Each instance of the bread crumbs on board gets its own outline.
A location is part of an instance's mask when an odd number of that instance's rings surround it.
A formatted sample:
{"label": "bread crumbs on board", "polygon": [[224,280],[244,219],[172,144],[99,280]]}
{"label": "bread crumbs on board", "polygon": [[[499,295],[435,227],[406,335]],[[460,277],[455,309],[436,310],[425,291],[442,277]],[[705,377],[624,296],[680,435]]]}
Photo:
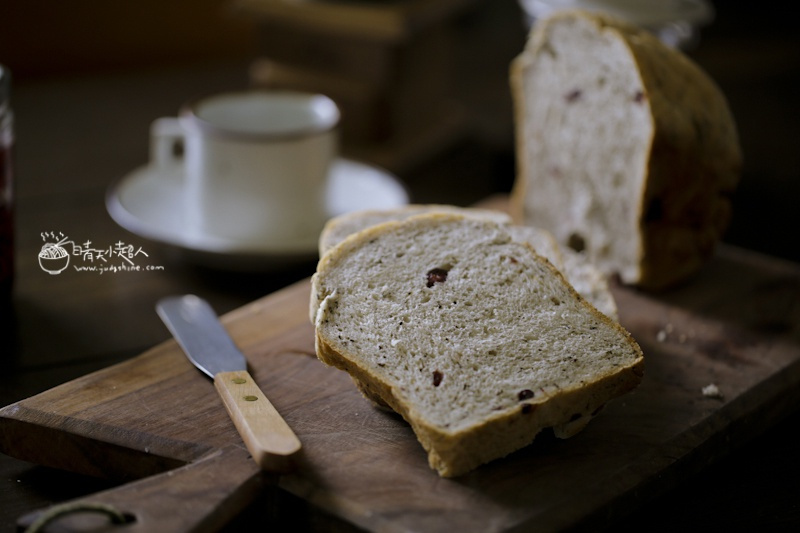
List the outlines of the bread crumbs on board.
{"label": "bread crumbs on board", "polygon": [[722,399],[723,395],[716,384],[712,383],[702,388],[702,393],[705,397],[717,399]]}

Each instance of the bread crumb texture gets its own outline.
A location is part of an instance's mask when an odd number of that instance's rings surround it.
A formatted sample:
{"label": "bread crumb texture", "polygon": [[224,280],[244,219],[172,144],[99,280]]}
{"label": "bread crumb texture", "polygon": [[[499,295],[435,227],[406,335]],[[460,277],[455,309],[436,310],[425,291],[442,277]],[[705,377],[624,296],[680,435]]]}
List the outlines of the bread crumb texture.
{"label": "bread crumb texture", "polygon": [[312,312],[317,329],[317,351],[321,360],[349,371],[366,395],[381,405],[389,405],[406,418],[429,453],[429,462],[443,475],[456,475],[529,444],[541,428],[558,426],[565,437],[580,429],[608,400],[635,387],[641,379],[642,350],[625,330],[586,302],[547,261],[535,253],[529,245],[513,240],[507,227],[489,221],[434,213],[371,227],[343,241],[322,258],[313,280]]}

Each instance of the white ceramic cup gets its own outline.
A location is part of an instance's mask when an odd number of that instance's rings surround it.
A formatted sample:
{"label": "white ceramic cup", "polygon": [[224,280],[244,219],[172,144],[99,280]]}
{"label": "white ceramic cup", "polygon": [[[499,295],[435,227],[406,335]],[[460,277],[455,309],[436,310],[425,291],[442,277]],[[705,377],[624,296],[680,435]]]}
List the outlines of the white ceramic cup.
{"label": "white ceramic cup", "polygon": [[[151,128],[151,162],[169,175],[176,175],[175,169],[182,170],[185,191],[184,206],[186,228],[192,235],[223,239],[238,246],[277,250],[309,247],[314,243],[327,217],[325,195],[328,172],[338,152],[337,127],[340,115],[337,105],[325,95],[294,92],[245,91],[215,95],[186,104],[178,116],[156,119]],[[175,147],[183,144],[183,154],[176,153]]]}

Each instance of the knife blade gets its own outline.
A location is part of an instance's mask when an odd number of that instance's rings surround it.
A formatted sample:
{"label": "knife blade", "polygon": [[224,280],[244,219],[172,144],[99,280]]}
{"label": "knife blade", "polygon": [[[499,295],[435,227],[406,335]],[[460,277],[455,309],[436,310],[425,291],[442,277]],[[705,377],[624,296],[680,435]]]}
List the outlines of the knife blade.
{"label": "knife blade", "polygon": [[253,458],[263,469],[273,471],[287,471],[291,466],[291,459],[301,448],[301,443],[293,431],[261,390],[248,371],[246,359],[228,334],[208,302],[197,296],[189,294],[164,298],[157,302],[156,311],[192,363],[200,370],[213,379],[215,387],[246,446]]}

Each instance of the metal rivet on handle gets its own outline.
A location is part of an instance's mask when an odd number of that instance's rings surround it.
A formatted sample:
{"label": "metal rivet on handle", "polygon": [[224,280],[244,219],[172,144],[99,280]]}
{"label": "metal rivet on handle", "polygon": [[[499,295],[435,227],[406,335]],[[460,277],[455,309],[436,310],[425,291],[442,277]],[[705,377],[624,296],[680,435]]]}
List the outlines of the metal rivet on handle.
{"label": "metal rivet on handle", "polygon": [[257,396],[249,395],[245,396],[242,398],[246,401],[255,401],[259,398]]}
{"label": "metal rivet on handle", "polygon": [[239,377],[231,379],[233,380],[231,381],[236,384],[242,384],[246,383],[246,379]]}

